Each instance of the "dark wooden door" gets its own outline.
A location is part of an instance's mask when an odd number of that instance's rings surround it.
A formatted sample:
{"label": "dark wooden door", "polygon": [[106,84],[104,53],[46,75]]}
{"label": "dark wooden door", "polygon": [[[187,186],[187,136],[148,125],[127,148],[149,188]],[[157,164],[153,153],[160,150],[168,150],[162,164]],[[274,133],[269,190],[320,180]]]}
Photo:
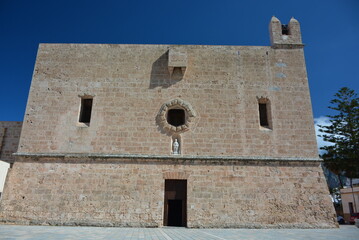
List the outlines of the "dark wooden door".
{"label": "dark wooden door", "polygon": [[173,180],[167,179],[169,180],[165,180],[165,192],[164,201],[165,205],[164,214],[164,226],[187,226],[187,214],[186,216],[187,208],[187,180]]}

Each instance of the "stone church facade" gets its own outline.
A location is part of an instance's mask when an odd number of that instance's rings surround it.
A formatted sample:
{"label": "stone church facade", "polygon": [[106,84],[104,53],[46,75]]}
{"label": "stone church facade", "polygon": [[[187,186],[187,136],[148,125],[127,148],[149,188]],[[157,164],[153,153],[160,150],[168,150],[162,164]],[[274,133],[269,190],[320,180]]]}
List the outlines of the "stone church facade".
{"label": "stone church facade", "polygon": [[9,174],[0,207],[0,221],[31,224],[158,227],[165,226],[207,227],[291,227],[304,228],[336,226],[335,215],[318,156],[299,21],[291,19],[288,25],[283,25],[274,16],[270,23],[271,46],[134,45],[92,44],[40,44],[15,163]]}

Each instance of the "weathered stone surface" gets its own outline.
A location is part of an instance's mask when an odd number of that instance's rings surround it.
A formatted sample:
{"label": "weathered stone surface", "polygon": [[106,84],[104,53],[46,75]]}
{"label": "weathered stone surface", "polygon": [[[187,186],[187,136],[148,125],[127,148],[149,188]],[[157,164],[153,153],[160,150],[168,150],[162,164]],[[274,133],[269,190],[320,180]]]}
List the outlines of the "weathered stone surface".
{"label": "weathered stone surface", "polygon": [[265,162],[228,160],[209,163],[205,161],[191,160],[176,161],[172,160],[110,159],[57,159],[45,158],[37,159],[27,158],[18,160],[10,173],[9,180],[13,184],[5,190],[14,193],[3,199],[1,207],[1,220],[33,224],[67,225],[126,226],[163,226],[164,179],[188,179],[188,200],[187,205],[188,227],[299,227],[311,228],[316,227],[335,227],[335,214],[329,210],[332,204],[326,188],[321,187],[326,183],[318,162],[285,162],[271,161]]}
{"label": "weathered stone surface", "polygon": [[[170,137],[157,129],[156,117],[163,103],[173,99],[180,98],[189,103],[197,114],[190,131],[183,132],[185,155],[210,155],[255,156],[266,155],[282,157],[317,157],[317,153],[308,87],[302,49],[283,50],[266,47],[220,46],[186,46],[188,56],[191,61],[184,78],[172,85],[167,72],[166,62],[154,64],[167,51],[168,45],[97,45],[75,44],[41,44],[39,51],[22,133],[19,152],[60,152],[115,153],[170,154],[169,142]],[[81,95],[94,95],[93,111],[90,128],[79,128],[76,124],[78,120],[80,100]],[[258,99],[261,95],[270,99],[273,122],[273,131],[263,131],[259,126]],[[275,78],[276,72],[284,72],[287,77],[283,79]],[[288,67],[277,67],[276,62],[285,62]],[[274,86],[281,90],[270,90]]]}
{"label": "weathered stone surface", "polygon": [[[192,46],[149,45],[69,44],[40,44],[16,161],[7,182],[0,208],[0,220],[33,224],[120,226],[162,226],[164,222],[164,187],[166,179],[187,179],[186,226],[191,227],[335,227],[334,211],[319,163],[307,77],[298,23],[293,22],[291,36],[272,43],[272,46]],[[82,98],[93,98],[92,113],[90,123],[79,121]],[[169,124],[168,111],[175,108],[180,110],[172,117],[183,116],[179,124]],[[267,118],[266,125],[260,122],[259,104],[266,104]],[[271,21],[272,36],[282,35],[281,25]],[[176,139],[180,144],[180,155],[172,155],[172,142]],[[177,59],[168,59],[178,53]],[[171,75],[168,67],[174,67]]]}

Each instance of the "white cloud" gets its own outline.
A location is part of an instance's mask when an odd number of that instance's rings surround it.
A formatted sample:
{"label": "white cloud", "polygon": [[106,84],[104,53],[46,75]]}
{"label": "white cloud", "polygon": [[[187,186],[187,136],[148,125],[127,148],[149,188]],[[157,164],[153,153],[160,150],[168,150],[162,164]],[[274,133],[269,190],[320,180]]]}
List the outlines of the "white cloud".
{"label": "white cloud", "polygon": [[324,133],[319,132],[319,128],[320,129],[318,125],[327,126],[331,125],[330,121],[330,118],[323,116],[321,116],[317,118],[314,118],[315,129],[317,142],[320,153],[323,153],[323,150],[320,150],[320,147],[331,145],[333,145],[333,143],[327,142],[322,139],[324,138],[317,136],[322,134]]}

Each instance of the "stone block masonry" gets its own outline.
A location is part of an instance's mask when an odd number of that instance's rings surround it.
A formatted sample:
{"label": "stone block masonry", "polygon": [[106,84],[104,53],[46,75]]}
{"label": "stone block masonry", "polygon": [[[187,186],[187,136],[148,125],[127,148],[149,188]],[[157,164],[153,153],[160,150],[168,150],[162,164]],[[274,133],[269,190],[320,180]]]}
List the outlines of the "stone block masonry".
{"label": "stone block masonry", "polygon": [[267,227],[280,228],[323,228],[335,226],[335,216],[333,212],[328,212],[332,204],[326,188],[321,187],[326,183],[318,162],[279,161],[213,160],[203,160],[177,159],[170,161],[163,159],[102,158],[75,158],[71,157],[55,158],[46,157],[42,158],[20,158],[8,178],[12,185],[6,191],[14,193],[3,200],[0,217],[8,222],[29,224],[70,225],[158,227],[163,226],[164,190],[165,179],[186,179],[188,183],[187,190],[187,227],[232,227],[255,228]]}
{"label": "stone block masonry", "polygon": [[[19,152],[46,153],[66,152],[151,154],[166,155],[170,153],[171,137],[173,133],[165,133],[156,120],[162,105],[174,99],[180,99],[188,103],[196,114],[188,131],[180,133],[183,143],[182,154],[189,155],[230,156],[244,156],[309,157],[313,158],[318,157],[302,48],[287,50],[266,47],[228,46],[185,46],[188,62],[188,67],[181,80],[174,80],[169,74],[167,66],[169,45],[132,45],[42,44],[39,49],[19,148]],[[259,124],[258,102],[261,97],[270,100],[271,115],[273,120],[271,129],[261,128]],[[91,122],[89,127],[78,125],[81,99],[87,96],[93,98]],[[280,72],[286,77],[276,77]]]}
{"label": "stone block masonry", "polygon": [[8,177],[0,207],[0,222],[34,224],[159,227],[164,226],[207,227],[275,227],[320,228],[337,226],[333,209],[318,157],[309,90],[299,24],[294,18],[285,27],[274,16],[270,23],[271,46],[129,45],[97,44],[40,44],[15,163]]}
{"label": "stone block masonry", "polygon": [[19,144],[20,134],[21,132],[22,122],[2,121],[0,121],[0,160],[5,161],[11,164],[15,161],[15,157],[12,154],[16,152]]}

